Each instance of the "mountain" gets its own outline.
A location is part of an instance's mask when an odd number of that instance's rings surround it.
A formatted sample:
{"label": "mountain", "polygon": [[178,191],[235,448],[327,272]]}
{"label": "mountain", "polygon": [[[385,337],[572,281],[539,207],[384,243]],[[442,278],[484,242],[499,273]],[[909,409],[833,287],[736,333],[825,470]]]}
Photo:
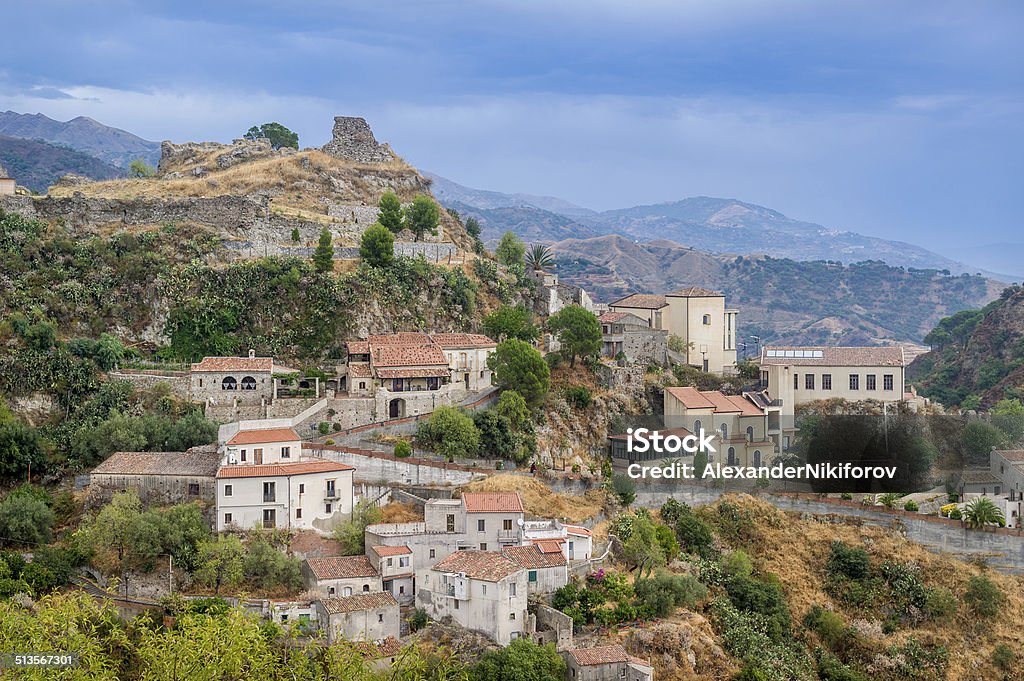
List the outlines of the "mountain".
{"label": "mountain", "polygon": [[908,369],[908,379],[914,381],[922,395],[931,397],[948,406],[989,407],[1003,398],[1024,398],[1024,287],[1012,286],[1005,289],[1000,297],[980,310],[967,310],[941,320],[924,340],[932,346],[932,351],[918,356]]}
{"label": "mountain", "polygon": [[[877,238],[793,219],[775,210],[733,199],[694,197],[673,202],[596,212],[554,198],[476,190],[433,175],[436,195],[443,205],[451,206],[456,203],[476,209],[482,224],[487,217],[486,241],[509,230],[530,241],[556,241],[566,238],[587,238],[602,234],[620,234],[641,241],[666,239],[717,254],[761,254],[797,260],[827,260],[845,263],[878,260],[897,266],[983,274],[1003,281],[1011,281],[1018,277],[988,271],[907,243]],[[555,213],[570,220],[557,225],[558,231],[545,237],[542,226],[554,222],[545,213]],[[515,207],[513,214],[491,210]]]}
{"label": "mountain", "polygon": [[763,341],[803,344],[867,344],[897,342],[920,342],[942,317],[966,308],[978,307],[997,296],[1001,285],[974,275],[951,276],[932,270],[912,270],[890,266],[877,260],[848,265],[819,261],[800,261],[763,256],[728,256],[712,254],[664,240],[642,243],[617,235],[606,235],[598,238],[561,240],[552,246],[561,280],[586,288],[596,300],[608,302],[631,292],[663,292],[693,285],[721,290],[727,295],[727,304],[741,309],[741,336],[759,335]]}
{"label": "mountain", "polygon": [[65,122],[57,121],[42,114],[22,114],[10,111],[0,113],[0,135],[48,142],[80,151],[117,167],[126,168],[132,160],[141,158],[149,164],[155,166],[160,157],[160,143],[146,140],[126,131],[104,125],[88,117],[80,116]]}
{"label": "mountain", "polygon": [[481,225],[481,239],[487,243],[494,245],[506,231],[512,231],[525,240],[531,242],[547,242],[573,238],[584,238],[602,235],[599,231],[581,224],[568,216],[543,210],[533,206],[511,206],[482,209],[457,201],[448,200],[444,207],[457,210],[462,218],[475,217]]}
{"label": "mountain", "polygon": [[0,163],[19,184],[39,193],[43,193],[61,176],[71,173],[99,180],[113,179],[126,175],[123,170],[82,152],[40,141],[0,136]]}

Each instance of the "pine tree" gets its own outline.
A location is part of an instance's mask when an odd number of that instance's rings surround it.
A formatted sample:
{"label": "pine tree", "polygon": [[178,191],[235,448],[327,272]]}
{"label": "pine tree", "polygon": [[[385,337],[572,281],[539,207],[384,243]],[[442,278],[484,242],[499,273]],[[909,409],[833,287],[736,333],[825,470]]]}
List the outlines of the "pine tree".
{"label": "pine tree", "polygon": [[314,252],[312,258],[316,269],[320,272],[329,272],[333,270],[333,259],[334,251],[332,243],[332,236],[329,230],[324,228],[320,236],[319,243]]}

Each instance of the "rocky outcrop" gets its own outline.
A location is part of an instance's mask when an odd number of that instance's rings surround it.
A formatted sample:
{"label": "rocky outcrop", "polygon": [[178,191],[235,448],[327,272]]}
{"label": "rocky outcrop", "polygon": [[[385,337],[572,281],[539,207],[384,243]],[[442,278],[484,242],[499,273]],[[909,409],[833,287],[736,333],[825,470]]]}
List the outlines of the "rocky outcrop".
{"label": "rocky outcrop", "polygon": [[207,163],[218,169],[224,169],[250,160],[278,155],[284,155],[295,150],[275,150],[267,138],[253,139],[236,139],[230,144],[211,142],[189,142],[178,144],[167,141],[161,142],[161,155],[157,172],[162,176],[166,177],[187,172],[198,175],[195,171],[200,168],[206,169]]}
{"label": "rocky outcrop", "polygon": [[354,117],[336,116],[334,120],[334,125],[332,133],[332,141],[320,148],[325,153],[361,163],[382,163],[392,161],[396,158],[388,145],[377,142],[366,120],[360,117]]}

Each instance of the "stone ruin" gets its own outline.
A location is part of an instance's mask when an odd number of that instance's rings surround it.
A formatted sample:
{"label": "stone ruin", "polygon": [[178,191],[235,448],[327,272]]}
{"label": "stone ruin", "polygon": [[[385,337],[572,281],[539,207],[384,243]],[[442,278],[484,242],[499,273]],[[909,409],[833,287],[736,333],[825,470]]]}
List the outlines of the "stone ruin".
{"label": "stone ruin", "polygon": [[[171,168],[177,167],[183,169],[190,168],[191,175],[200,176],[211,170],[222,170],[246,161],[273,156],[283,156],[296,152],[292,148],[273,149],[270,140],[264,138],[254,139],[235,139],[231,144],[212,142],[189,142],[177,144],[165,140],[161,145],[161,156],[158,166],[158,174],[168,180],[183,176],[181,170],[171,172]],[[200,163],[212,161],[216,167],[208,168]]]}
{"label": "stone ruin", "polygon": [[365,119],[360,117],[335,116],[331,142],[325,145],[321,149],[324,153],[361,163],[382,163],[395,160],[395,155],[387,144],[378,143]]}

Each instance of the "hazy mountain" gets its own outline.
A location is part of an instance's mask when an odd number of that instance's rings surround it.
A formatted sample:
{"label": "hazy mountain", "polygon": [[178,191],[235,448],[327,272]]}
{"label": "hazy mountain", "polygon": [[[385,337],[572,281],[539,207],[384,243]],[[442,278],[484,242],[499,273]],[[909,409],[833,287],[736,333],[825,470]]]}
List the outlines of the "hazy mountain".
{"label": "hazy mountain", "polygon": [[547,196],[539,196],[521,193],[511,194],[470,188],[429,172],[421,173],[432,181],[432,193],[443,204],[447,206],[453,203],[460,203],[480,209],[513,208],[531,207],[569,217],[592,216],[595,212],[559,198]]}
{"label": "hazy mountain", "polygon": [[9,111],[0,113],[0,135],[43,141],[77,150],[115,166],[126,168],[131,161],[140,158],[155,167],[160,155],[160,143],[146,140],[126,131],[104,125],[88,117],[80,116],[65,122],[57,121],[41,114],[24,114]]}
{"label": "hazy mountain", "polygon": [[[481,237],[485,243],[495,244],[506,231],[512,231],[528,242],[547,242],[565,239],[597,236],[602,233],[580,223],[565,215],[547,211],[531,206],[513,206],[482,209],[457,201],[442,201],[446,207],[457,210],[463,219],[471,216],[476,218],[482,226]],[[436,191],[436,184],[431,190]]]}
{"label": "hazy mountain", "polygon": [[124,176],[125,171],[87,154],[76,150],[39,141],[12,137],[0,136],[0,163],[19,184],[39,193],[43,193],[61,176],[72,173],[98,180],[111,179]]}

